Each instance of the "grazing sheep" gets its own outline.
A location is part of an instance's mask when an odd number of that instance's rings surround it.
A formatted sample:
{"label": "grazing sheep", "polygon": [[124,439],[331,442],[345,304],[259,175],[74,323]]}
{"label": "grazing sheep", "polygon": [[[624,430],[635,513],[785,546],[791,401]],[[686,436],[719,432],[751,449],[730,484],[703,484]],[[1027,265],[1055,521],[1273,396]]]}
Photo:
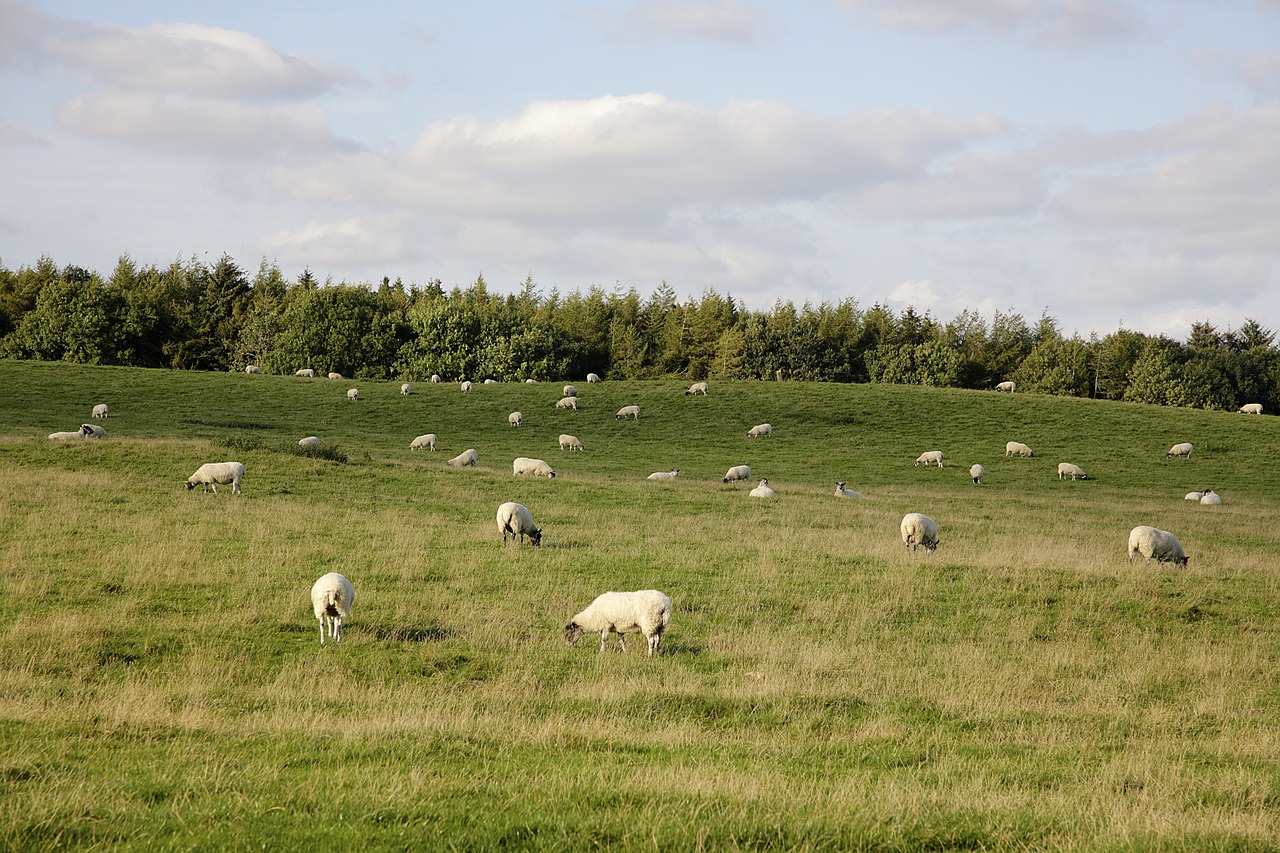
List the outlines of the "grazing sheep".
{"label": "grazing sheep", "polygon": [[1078,479],[1082,480],[1087,479],[1087,476],[1081,468],[1073,463],[1064,462],[1058,464],[1058,480],[1066,479],[1068,475],[1073,482]]}
{"label": "grazing sheep", "polygon": [[103,419],[108,418],[108,406],[105,404],[96,404],[92,410],[92,418]]}
{"label": "grazing sheep", "polygon": [[980,464],[975,464],[971,467],[969,472],[973,482],[976,485],[980,485],[982,479],[985,474],[985,468]]}
{"label": "grazing sheep", "polygon": [[320,444],[320,439],[316,436],[311,436],[300,439],[297,444],[301,447],[318,447]]}
{"label": "grazing sheep", "polygon": [[350,401],[357,401],[359,397],[359,393],[357,388],[350,388],[346,393],[347,399]]}
{"label": "grazing sheep", "polygon": [[690,388],[686,390],[685,395],[696,395],[700,393],[704,396],[708,396],[708,383],[704,382],[698,382],[691,385]]}
{"label": "grazing sheep", "polygon": [[561,434],[559,437],[559,445],[561,450],[567,449],[574,450],[585,450],[582,442],[575,436],[567,434]]}
{"label": "grazing sheep", "polygon": [[341,373],[335,372],[329,372],[326,377],[330,380],[341,380],[344,378]]}
{"label": "grazing sheep", "polygon": [[211,489],[216,494],[216,484],[232,484],[232,494],[241,493],[241,486],[245,473],[245,466],[239,462],[229,461],[216,463],[207,463],[199,467],[186,481],[186,489],[189,491],[197,485],[202,485],[202,492]]}
{"label": "grazing sheep", "polygon": [[772,430],[771,424],[766,423],[755,426],[747,431],[747,437],[767,437],[771,436]]}
{"label": "grazing sheep", "polygon": [[901,537],[908,550],[914,551],[923,546],[929,552],[934,552],[939,543],[938,528],[936,522],[923,514],[912,512],[905,515],[902,520],[900,527]]}
{"label": "grazing sheep", "polygon": [[587,376],[586,381],[590,384],[600,383],[602,380],[598,374],[594,373],[588,373]]}
{"label": "grazing sheep", "polygon": [[433,374],[430,378],[430,382],[433,384],[440,384],[442,380],[439,374]]}
{"label": "grazing sheep", "polygon": [[565,639],[568,646],[575,646],[580,638],[587,633],[601,632],[600,652],[604,651],[609,633],[618,633],[622,651],[626,651],[624,634],[630,632],[643,634],[647,640],[649,657],[658,652],[663,633],[670,623],[673,604],[668,596],[656,589],[631,592],[606,592],[599,596],[585,609],[576,615],[565,627]]}
{"label": "grazing sheep", "polygon": [[749,481],[751,476],[750,467],[747,465],[740,465],[729,468],[723,479],[723,483],[727,483],[739,481]]}
{"label": "grazing sheep", "polygon": [[498,384],[497,380],[490,378],[486,378],[482,383],[486,385]]}
{"label": "grazing sheep", "polygon": [[565,385],[562,390],[564,397],[576,397],[578,392],[575,386],[571,385]]}
{"label": "grazing sheep", "polygon": [[401,395],[408,396],[411,392],[411,384],[407,382],[401,384],[400,391]]}
{"label": "grazing sheep", "polygon": [[475,467],[478,461],[478,453],[474,448],[467,450],[455,457],[449,460],[446,464],[452,467]]}
{"label": "grazing sheep", "polygon": [[520,475],[543,476],[553,480],[556,476],[554,471],[545,460],[523,457],[517,457],[513,462],[513,475]]}
{"label": "grazing sheep", "polygon": [[1239,413],[1254,414],[1261,414],[1263,410],[1262,404],[1258,403],[1249,403],[1241,406],[1238,410]]}
{"label": "grazing sheep", "polygon": [[437,448],[437,434],[425,434],[416,437],[410,444],[410,450],[419,450],[425,447],[434,452]]}
{"label": "grazing sheep", "polygon": [[942,451],[938,450],[923,452],[915,461],[915,466],[919,466],[923,463],[927,468],[930,463],[935,463],[939,468],[943,467],[943,463],[944,455]]}
{"label": "grazing sheep", "polygon": [[255,365],[247,365],[245,368],[245,373],[251,375],[255,375],[262,373],[259,367]]}
{"label": "grazing sheep", "polygon": [[1203,505],[1219,505],[1222,503],[1222,499],[1220,495],[1216,493],[1211,489],[1206,489],[1199,502]]}
{"label": "grazing sheep", "polygon": [[314,613],[319,622],[321,645],[325,643],[326,627],[331,638],[336,642],[341,642],[341,628],[343,620],[348,617],[355,599],[355,592],[352,584],[344,575],[331,571],[317,580],[312,587],[311,596]]}
{"label": "grazing sheep", "polygon": [[863,496],[858,492],[847,489],[845,480],[836,483],[835,497],[853,499],[860,498]]}
{"label": "grazing sheep", "polygon": [[995,392],[1013,393],[1017,387],[1014,381],[1003,381],[995,385]]}
{"label": "grazing sheep", "polygon": [[1193,448],[1193,443],[1186,442],[1173,445],[1166,454],[1166,460],[1170,459],[1175,456],[1183,456],[1189,461]]}
{"label": "grazing sheep", "polygon": [[772,498],[777,496],[776,491],[769,487],[767,478],[761,478],[757,486],[749,492],[749,497],[758,498]]}
{"label": "grazing sheep", "polygon": [[472,388],[472,382],[469,380],[465,380],[460,383],[460,387],[461,393],[465,394],[469,392]]}
{"label": "grazing sheep", "polygon": [[678,477],[679,469],[674,469],[670,471],[654,472],[645,479],[653,481],[673,481]]}
{"label": "grazing sheep", "polygon": [[503,535],[504,547],[506,543],[509,532],[513,543],[518,544],[522,543],[526,535],[533,546],[540,546],[542,530],[535,525],[530,511],[523,505],[513,502],[507,502],[500,505],[497,511],[496,520],[499,529]]}
{"label": "grazing sheep", "polygon": [[82,424],[80,429],[84,434],[85,438],[104,438],[108,437],[108,433],[103,427],[92,424]]}
{"label": "grazing sheep", "polygon": [[83,426],[76,431],[64,431],[51,433],[48,437],[49,440],[80,440],[85,438],[92,434],[91,431],[87,431]]}
{"label": "grazing sheep", "polygon": [[561,410],[570,409],[577,411],[577,397],[563,397],[554,404],[556,408]]}
{"label": "grazing sheep", "polygon": [[516,427],[521,425],[523,418],[522,412],[517,411],[509,413],[508,421],[511,426]]}
{"label": "grazing sheep", "polygon": [[308,368],[304,368],[296,371],[295,373],[295,377],[308,378],[315,378],[315,373],[314,369]]}
{"label": "grazing sheep", "polygon": [[1148,563],[1154,558],[1160,563],[1171,562],[1178,566],[1187,567],[1189,559],[1178,540],[1172,533],[1149,526],[1137,526],[1130,531],[1128,542],[1128,559],[1131,564],[1137,554],[1142,554]]}
{"label": "grazing sheep", "polygon": [[619,420],[628,417],[638,420],[639,410],[639,405],[630,405],[620,408],[615,416],[615,420]]}
{"label": "grazing sheep", "polygon": [[1005,447],[1005,457],[1016,456],[1024,458],[1029,458],[1034,456],[1033,452],[1029,446],[1023,443],[1014,441],[1008,441]]}
{"label": "grazing sheep", "polygon": [[1200,502],[1204,494],[1203,492],[1193,491],[1185,494],[1183,499],[1189,501]]}

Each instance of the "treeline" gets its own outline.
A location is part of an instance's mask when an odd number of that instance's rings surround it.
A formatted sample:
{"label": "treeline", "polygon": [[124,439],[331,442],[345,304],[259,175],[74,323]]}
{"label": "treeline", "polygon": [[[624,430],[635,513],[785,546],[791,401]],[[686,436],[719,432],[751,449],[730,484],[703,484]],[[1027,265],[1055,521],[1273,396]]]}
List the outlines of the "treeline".
{"label": "treeline", "polygon": [[438,279],[414,288],[384,278],[380,286],[319,283],[308,270],[292,283],[265,260],[252,277],[226,254],[211,265],[197,259],[141,268],[125,255],[107,278],[77,266],[58,267],[50,257],[12,271],[0,263],[0,357],[199,370],[239,370],[252,363],[269,373],[290,374],[302,366],[358,378],[423,380],[436,373],[446,380],[495,378],[502,381],[574,379],[593,371],[612,378],[763,379],[896,383],[987,389],[1008,378],[1024,391],[1214,409],[1234,409],[1246,402],[1261,402],[1267,412],[1280,409],[1280,355],[1273,332],[1249,318],[1236,330],[1220,330],[1205,322],[1192,325],[1187,343],[1122,329],[1102,337],[1066,337],[1047,313],[1031,324],[1018,314],[998,312],[989,320],[967,310],[947,323],[909,308],[897,313],[879,303],[864,309],[852,300],[817,305],[777,302],[771,310],[753,311],[712,289],[682,303],[664,282],[648,299],[631,290],[541,293],[530,276],[516,294],[491,293],[482,277],[466,288],[444,289]]}

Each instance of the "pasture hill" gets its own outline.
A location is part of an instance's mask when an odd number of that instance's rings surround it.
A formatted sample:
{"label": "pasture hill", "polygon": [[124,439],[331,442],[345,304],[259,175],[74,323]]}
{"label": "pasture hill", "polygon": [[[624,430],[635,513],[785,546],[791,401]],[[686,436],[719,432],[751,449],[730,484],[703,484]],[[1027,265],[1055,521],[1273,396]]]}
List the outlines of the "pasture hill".
{"label": "pasture hill", "polygon": [[[712,382],[708,396],[686,396],[680,381],[576,383],[580,409],[556,410],[561,384],[434,385],[343,381],[0,361],[0,513],[7,594],[0,598],[0,847],[489,849],[1274,850],[1280,837],[1280,637],[1275,608],[1280,586],[1280,486],[1268,463],[1280,444],[1275,418],[1034,395],[884,385]],[[671,596],[675,610],[659,655],[564,643],[564,624],[601,592],[655,588]],[[319,644],[308,590],[330,570],[352,579],[357,597],[339,643]],[[1128,530],[1139,524],[1173,531],[1192,558],[1187,569],[1125,559]],[[244,494],[185,492],[183,481],[205,461],[242,461]],[[503,501],[525,504],[544,533],[542,547],[503,545],[494,514]],[[913,510],[937,520],[941,543],[933,555],[904,549],[898,521]],[[88,423],[95,403],[109,404],[106,440],[50,441],[47,434]],[[515,456],[546,459],[557,478],[513,477]],[[475,469],[450,469],[444,461],[470,447],[479,453]],[[730,465],[750,465],[752,483],[722,483]],[[1223,495],[1220,507],[1182,500],[1207,487]],[[1088,480],[1058,480],[1058,462],[1079,464]],[[746,497],[761,476],[778,492],[773,500]],[[944,467],[913,465],[924,450],[944,451]],[[422,433],[439,435],[439,451],[408,449]],[[1029,444],[1033,458],[1005,457],[1007,440]],[[1166,460],[1167,448],[1193,441],[1191,458]],[[559,450],[560,433],[578,436],[585,451]],[[679,468],[676,481],[649,482],[647,474]],[[837,501],[837,480],[865,497]],[[623,405],[639,405],[639,420],[614,418]],[[772,436],[748,439],[751,426],[768,422]],[[968,478],[973,462],[987,469],[981,486]]]}

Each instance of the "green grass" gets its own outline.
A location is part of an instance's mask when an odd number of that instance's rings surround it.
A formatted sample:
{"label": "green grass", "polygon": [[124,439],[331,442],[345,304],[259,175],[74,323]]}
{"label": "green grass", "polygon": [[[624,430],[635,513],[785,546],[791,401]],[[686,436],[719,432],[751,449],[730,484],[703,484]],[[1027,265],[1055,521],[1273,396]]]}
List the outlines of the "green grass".
{"label": "green grass", "polygon": [[[710,397],[684,397],[681,382],[578,384],[581,410],[555,411],[560,385],[418,385],[404,398],[398,384],[0,362],[0,552],[7,589],[0,599],[0,848],[532,849],[1274,851],[1280,836],[1280,625],[1279,480],[1270,468],[1280,434],[1275,418],[1025,395],[885,386],[713,382]],[[663,588],[676,605],[661,657],[563,645],[563,624],[601,590]],[[341,645],[321,647],[307,594],[313,579],[332,569],[351,577],[359,593]],[[1138,523],[1174,530],[1193,559],[1186,571],[1126,562],[1127,531]],[[493,514],[506,499],[527,504],[545,533],[542,549],[502,547]],[[203,462],[235,458],[247,465],[243,496],[183,491],[182,481]],[[905,553],[896,528],[903,512],[924,511],[940,523],[942,544],[934,555]],[[44,436],[84,423],[96,402],[110,404],[109,440],[55,444]],[[719,479],[735,463],[769,479],[780,497],[763,503]],[[548,459],[557,480],[512,478],[510,460],[520,454]],[[1182,493],[1210,486],[1225,496],[1219,508],[1184,503]],[[480,452],[477,470],[450,470],[443,461],[471,446]],[[912,460],[928,448],[946,452],[946,468],[915,468]],[[1079,463],[1091,480],[1058,482],[1058,461]],[[408,451],[413,436],[438,433],[441,451]],[[1008,439],[1032,445],[1034,459],[1005,459]],[[1176,441],[1196,443],[1190,462],[1163,458]],[[859,502],[831,498],[837,479],[867,496]],[[585,453],[558,450],[561,431],[583,439]],[[676,483],[647,483],[647,473],[677,467]],[[629,403],[642,406],[638,423],[612,417]],[[748,440],[747,428],[768,421],[774,437]],[[987,466],[985,485],[968,482],[971,462]],[[320,436],[320,453],[301,452],[298,437]]]}

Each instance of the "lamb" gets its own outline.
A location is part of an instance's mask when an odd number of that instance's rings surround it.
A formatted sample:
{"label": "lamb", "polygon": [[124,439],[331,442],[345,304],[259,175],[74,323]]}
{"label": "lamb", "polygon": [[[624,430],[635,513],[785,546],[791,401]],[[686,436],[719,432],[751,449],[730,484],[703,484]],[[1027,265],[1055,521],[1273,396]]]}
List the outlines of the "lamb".
{"label": "lamb", "polygon": [[308,368],[304,368],[296,371],[295,373],[295,377],[308,378],[315,378],[315,373],[314,369]]}
{"label": "lamb", "polygon": [[497,511],[496,520],[499,529],[503,535],[504,546],[506,545],[509,532],[514,544],[521,544],[527,536],[532,546],[540,546],[542,530],[535,525],[530,511],[523,505],[513,502],[507,502],[500,505]]}
{"label": "lamb", "polygon": [[426,434],[415,437],[410,445],[410,450],[419,450],[425,447],[434,452],[437,448],[437,441],[438,439],[436,434]]}
{"label": "lamb", "polygon": [[1170,459],[1175,456],[1183,456],[1189,461],[1193,448],[1193,444],[1188,442],[1173,445],[1166,454],[1166,460]]}
{"label": "lamb", "polygon": [[319,578],[312,587],[311,596],[314,613],[319,622],[320,630],[320,643],[324,645],[327,626],[331,638],[336,642],[341,642],[341,628],[343,620],[349,615],[355,599],[355,592],[352,583],[344,576],[336,572],[330,572]]}
{"label": "lamb", "polygon": [[723,483],[727,483],[739,481],[749,481],[751,476],[750,467],[747,465],[740,465],[729,468],[723,479]]}
{"label": "lamb", "polygon": [[518,427],[522,422],[523,416],[522,412],[517,411],[509,413],[508,420],[509,424],[514,427]]}
{"label": "lamb", "polygon": [[920,513],[913,512],[905,514],[900,525],[901,537],[908,550],[915,551],[918,547],[923,547],[930,552],[934,552],[939,543],[938,528],[936,522],[930,518]]}
{"label": "lamb", "polygon": [[96,404],[92,410],[92,418],[104,419],[108,417],[108,406],[105,404]]}
{"label": "lamb", "polygon": [[604,651],[609,633],[617,633],[624,653],[626,652],[624,633],[642,633],[647,639],[649,657],[658,652],[662,637],[671,620],[672,602],[666,594],[655,589],[631,592],[606,592],[599,596],[585,609],[576,615],[565,627],[565,639],[568,646],[575,646],[580,638],[587,633],[601,632],[600,652]]}
{"label": "lamb", "polygon": [[1154,557],[1158,563],[1171,562],[1178,566],[1187,567],[1189,559],[1178,540],[1172,533],[1149,526],[1137,526],[1130,531],[1128,543],[1128,559],[1131,564],[1137,554],[1142,554],[1148,563]]}
{"label": "lamb", "polygon": [[749,497],[758,498],[772,498],[777,496],[776,491],[768,486],[768,478],[761,478],[757,486],[749,492]]}
{"label": "lamb", "polygon": [[943,463],[944,455],[942,451],[938,450],[923,452],[915,461],[915,466],[919,466],[923,463],[927,468],[930,463],[935,463],[939,468],[943,467]]}
{"label": "lamb", "polygon": [[708,396],[708,383],[704,382],[697,382],[690,386],[690,388],[686,390],[685,395],[696,395],[700,393],[704,396]]}
{"label": "lamb", "polygon": [[559,445],[561,450],[567,449],[581,451],[585,449],[581,441],[575,436],[567,434],[561,434],[559,437]]}
{"label": "lamb", "polygon": [[575,386],[571,385],[565,385],[562,390],[564,397],[576,397],[578,392]]}
{"label": "lamb", "polygon": [[995,392],[1013,393],[1017,387],[1014,381],[1003,381],[995,385]]}
{"label": "lamb", "polygon": [[615,420],[619,420],[628,417],[638,420],[639,410],[639,405],[630,405],[620,408],[615,416]]}
{"label": "lamb", "polygon": [[577,411],[577,397],[563,397],[554,404],[556,408],[561,410],[570,409]]}
{"label": "lamb", "polygon": [[1242,405],[1238,410],[1238,413],[1253,414],[1261,414],[1263,410],[1262,404],[1258,403],[1250,403]]}
{"label": "lamb", "polygon": [[461,382],[460,387],[461,393],[465,394],[469,392],[472,388],[472,382],[469,380],[465,380]]}
{"label": "lamb", "polygon": [[329,380],[340,380],[344,378],[341,373],[335,372],[329,372],[327,376]]}
{"label": "lamb", "polygon": [[1220,495],[1216,493],[1211,489],[1206,489],[1199,502],[1203,505],[1219,505],[1222,503],[1222,499]]}
{"label": "lamb", "polygon": [[78,431],[64,431],[51,433],[48,437],[49,440],[80,440],[85,438],[92,433],[85,430],[83,426]]}
{"label": "lamb", "polygon": [[432,374],[429,381],[433,384],[440,384],[442,380],[439,374]]}
{"label": "lamb", "polygon": [[311,436],[300,439],[297,444],[301,447],[318,447],[320,444],[320,439],[316,436]]}
{"label": "lamb", "polygon": [[600,376],[595,373],[588,373],[586,380],[589,384],[594,384],[599,383],[602,381]]}
{"label": "lamb", "polygon": [[357,388],[350,388],[346,393],[347,399],[350,401],[357,401],[359,397],[359,393]]}
{"label": "lamb", "polygon": [[554,471],[545,460],[524,457],[517,457],[513,462],[513,475],[520,475],[543,476],[553,480],[556,476]]}
{"label": "lamb", "polygon": [[969,472],[973,482],[976,485],[980,485],[982,479],[985,474],[985,468],[980,464],[975,464],[971,467]]}
{"label": "lamb", "polygon": [[1079,466],[1072,463],[1064,462],[1058,464],[1058,479],[1061,480],[1065,479],[1069,476],[1072,481],[1079,479],[1083,480],[1088,478],[1086,474]]}
{"label": "lamb", "polygon": [[1018,456],[1024,458],[1030,458],[1034,456],[1033,452],[1029,446],[1023,443],[1014,441],[1008,441],[1005,447],[1005,457]]}
{"label": "lamb", "polygon": [[255,375],[262,373],[259,367],[255,365],[247,365],[245,368],[245,373],[251,375]]}
{"label": "lamb", "polygon": [[452,467],[475,467],[478,461],[478,452],[473,448],[467,450],[455,457],[449,460],[446,464]]}
{"label": "lamb", "polygon": [[767,437],[771,436],[772,430],[771,424],[765,423],[752,427],[747,433],[747,437]]}
{"label": "lamb", "polygon": [[400,391],[401,395],[406,396],[411,393],[411,384],[407,382],[401,384]]}
{"label": "lamb", "polygon": [[241,493],[241,486],[245,473],[245,467],[241,462],[227,461],[229,462],[207,463],[201,466],[186,480],[186,488],[189,492],[197,485],[202,485],[202,491],[212,490],[216,494],[216,484],[232,484],[232,494]]}
{"label": "lamb", "polygon": [[104,438],[108,437],[108,433],[103,427],[92,424],[82,424],[80,428],[85,438]]}
{"label": "lamb", "polygon": [[847,489],[845,480],[836,483],[835,497],[852,499],[861,498],[861,494],[855,491]]}
{"label": "lamb", "polygon": [[652,481],[673,481],[678,477],[679,469],[674,469],[670,471],[655,472],[649,475],[646,479]]}
{"label": "lamb", "polygon": [[1204,494],[1203,492],[1195,491],[1185,493],[1184,500],[1200,502]]}

